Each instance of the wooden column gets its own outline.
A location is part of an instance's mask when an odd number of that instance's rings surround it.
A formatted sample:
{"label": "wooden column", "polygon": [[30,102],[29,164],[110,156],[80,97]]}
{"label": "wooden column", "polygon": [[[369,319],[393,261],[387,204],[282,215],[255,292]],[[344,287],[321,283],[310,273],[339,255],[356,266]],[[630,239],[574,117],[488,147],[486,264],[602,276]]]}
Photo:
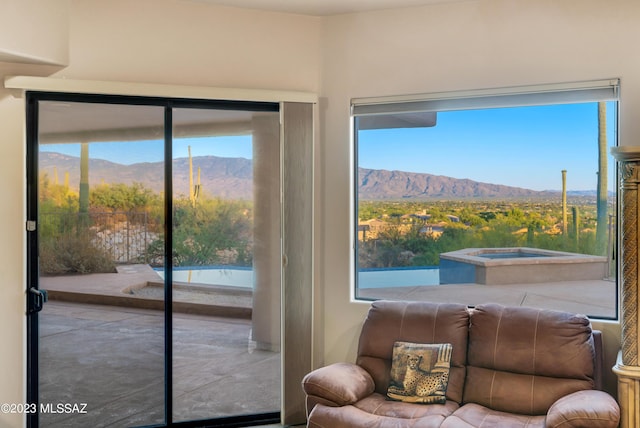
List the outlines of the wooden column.
{"label": "wooden column", "polygon": [[620,213],[621,237],[620,253],[621,267],[621,304],[622,310],[621,317],[622,343],[617,362],[613,369],[618,377],[618,399],[621,409],[621,420],[620,427],[625,428],[632,428],[640,426],[640,367],[638,358],[640,345],[639,304],[638,298],[640,289],[639,274],[640,259],[638,250],[640,241],[640,200],[639,196],[640,186],[640,147],[618,147],[611,150],[618,163],[621,207]]}

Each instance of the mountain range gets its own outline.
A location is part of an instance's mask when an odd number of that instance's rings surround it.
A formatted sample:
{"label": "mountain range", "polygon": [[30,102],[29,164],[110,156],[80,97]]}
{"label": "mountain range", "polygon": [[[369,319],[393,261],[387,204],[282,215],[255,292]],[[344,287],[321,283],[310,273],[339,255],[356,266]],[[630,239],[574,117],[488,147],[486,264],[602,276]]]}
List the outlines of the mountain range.
{"label": "mountain range", "polygon": [[[211,156],[193,157],[194,184],[197,184],[198,167],[201,172],[201,190],[204,194],[226,198],[252,200],[253,182],[253,174],[252,161],[244,158],[231,158]],[[89,159],[89,184],[94,185],[104,183],[109,184],[118,183],[131,184],[138,182],[158,193],[164,191],[164,162],[148,162],[126,165],[99,159]],[[46,173],[52,182],[57,174],[59,183],[64,183],[65,174],[69,174],[69,186],[78,190],[80,175],[80,161],[77,157],[51,152],[39,152],[39,163],[40,173]],[[189,195],[189,165],[188,158],[178,158],[173,161],[173,188],[175,194]]]}
{"label": "mountain range", "polygon": [[[421,199],[426,198],[489,198],[493,199],[508,198],[555,197],[560,191],[539,191],[498,184],[484,183],[471,180],[421,173],[359,168],[358,175],[359,198],[365,200]],[[253,183],[253,169],[251,160],[243,158],[231,158],[211,156],[193,157],[194,184],[197,180],[197,172],[200,167],[201,192],[213,196],[247,200],[252,199]],[[99,159],[89,159],[89,185],[104,183],[122,183],[129,184],[139,182],[156,192],[164,192],[164,162],[149,162],[126,165]],[[58,183],[62,183],[67,172],[69,184],[72,188],[78,188],[80,175],[79,158],[58,153],[48,152],[39,152],[39,166],[41,174],[46,173],[53,182],[57,174]],[[188,158],[177,158],[173,164],[173,187],[176,194],[188,194],[189,178],[189,169]],[[585,196],[585,192],[573,192],[577,195]]]}
{"label": "mountain range", "polygon": [[358,178],[359,198],[369,200],[392,199],[406,199],[435,198],[439,199],[452,198],[509,198],[546,197],[557,195],[558,191],[539,191],[504,185],[479,182],[468,179],[461,179],[438,175],[400,171],[394,171],[360,168],[358,172]]}

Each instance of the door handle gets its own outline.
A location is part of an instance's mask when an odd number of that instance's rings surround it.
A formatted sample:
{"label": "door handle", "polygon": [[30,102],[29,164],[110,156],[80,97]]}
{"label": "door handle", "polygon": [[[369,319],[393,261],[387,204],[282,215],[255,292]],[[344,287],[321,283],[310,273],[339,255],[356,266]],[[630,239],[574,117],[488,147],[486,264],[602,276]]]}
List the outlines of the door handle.
{"label": "door handle", "polygon": [[48,295],[47,291],[42,289],[38,289],[34,287],[32,287],[29,289],[31,301],[30,308],[30,313],[34,313],[39,312],[43,309],[43,305],[48,301]]}

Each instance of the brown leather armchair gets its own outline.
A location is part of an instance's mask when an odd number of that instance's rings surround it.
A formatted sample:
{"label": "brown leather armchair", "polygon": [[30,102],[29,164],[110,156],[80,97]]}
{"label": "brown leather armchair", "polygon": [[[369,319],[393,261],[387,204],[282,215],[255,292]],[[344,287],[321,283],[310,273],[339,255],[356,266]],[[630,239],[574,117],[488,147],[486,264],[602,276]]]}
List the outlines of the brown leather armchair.
{"label": "brown leather armchair", "polygon": [[[592,330],[588,317],[563,312],[520,307],[506,307],[494,304],[480,305],[472,309],[460,304],[441,304],[422,302],[373,301],[361,331],[356,363],[336,363],[313,371],[304,378],[302,384],[306,397],[309,427],[339,428],[346,427],[445,427],[612,427],[619,426],[620,408],[612,396],[598,389],[602,387],[602,342],[599,332]],[[393,345],[397,341],[424,343],[452,343],[452,352],[445,404],[420,404],[392,401],[386,398],[390,377]]]}

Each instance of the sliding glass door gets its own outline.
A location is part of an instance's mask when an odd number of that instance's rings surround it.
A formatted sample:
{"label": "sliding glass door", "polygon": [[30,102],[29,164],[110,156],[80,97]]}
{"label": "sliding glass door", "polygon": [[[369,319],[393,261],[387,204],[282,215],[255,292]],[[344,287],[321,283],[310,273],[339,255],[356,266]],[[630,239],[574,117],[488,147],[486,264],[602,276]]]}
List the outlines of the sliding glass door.
{"label": "sliding glass door", "polygon": [[[280,406],[280,288],[281,278],[280,247],[279,160],[280,156],[279,115],[277,111],[248,111],[212,109],[176,108],[173,112],[173,255],[173,300],[174,304],[172,361],[174,421],[231,417],[238,415],[278,412]],[[201,311],[207,316],[194,316],[181,313]],[[187,311],[176,310],[188,305]]]}
{"label": "sliding glass door", "polygon": [[29,402],[35,404],[28,418],[30,427],[85,427],[172,426],[197,426],[197,421],[216,420],[217,425],[279,421],[281,380],[280,337],[281,258],[280,135],[278,104],[213,102],[32,93],[28,97],[28,266]]}

